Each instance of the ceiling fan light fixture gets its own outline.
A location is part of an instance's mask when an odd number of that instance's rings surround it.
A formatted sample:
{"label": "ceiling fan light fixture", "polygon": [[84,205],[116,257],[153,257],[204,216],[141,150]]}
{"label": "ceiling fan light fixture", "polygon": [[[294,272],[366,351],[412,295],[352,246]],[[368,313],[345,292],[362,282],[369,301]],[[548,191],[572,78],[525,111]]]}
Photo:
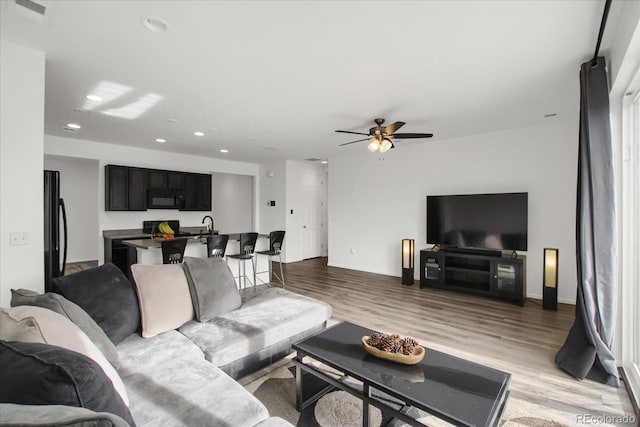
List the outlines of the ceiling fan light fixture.
{"label": "ceiling fan light fixture", "polygon": [[367,147],[370,152],[374,152],[378,150],[380,148],[379,143],[377,140],[372,140],[368,145]]}
{"label": "ceiling fan light fixture", "polygon": [[387,151],[393,147],[393,143],[388,138],[384,138],[380,144],[380,145],[379,149],[381,153],[383,153]]}

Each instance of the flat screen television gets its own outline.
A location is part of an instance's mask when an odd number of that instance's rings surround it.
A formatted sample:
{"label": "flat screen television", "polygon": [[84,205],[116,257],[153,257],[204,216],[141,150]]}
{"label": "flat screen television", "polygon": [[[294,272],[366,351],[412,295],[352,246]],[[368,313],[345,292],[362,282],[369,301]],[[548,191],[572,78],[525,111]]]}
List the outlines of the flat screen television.
{"label": "flat screen television", "polygon": [[442,249],[455,248],[527,251],[528,203],[528,193],[497,193],[495,194],[478,194],[427,196],[426,220],[427,224],[427,243],[439,245]]}

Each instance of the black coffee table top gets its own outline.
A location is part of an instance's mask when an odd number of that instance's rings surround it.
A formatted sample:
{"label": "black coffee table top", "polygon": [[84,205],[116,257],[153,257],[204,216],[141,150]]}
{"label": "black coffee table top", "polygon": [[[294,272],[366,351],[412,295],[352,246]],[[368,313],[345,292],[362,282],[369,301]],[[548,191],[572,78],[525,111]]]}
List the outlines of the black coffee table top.
{"label": "black coffee table top", "polygon": [[456,357],[425,347],[426,353],[423,360],[418,364],[409,366],[398,364],[373,357],[366,352],[361,342],[361,336],[371,335],[374,331],[344,321],[318,334],[293,345],[293,348],[352,377],[369,383],[374,387],[403,399],[408,403],[443,418],[462,425],[486,426],[492,423],[504,400],[511,374]]}

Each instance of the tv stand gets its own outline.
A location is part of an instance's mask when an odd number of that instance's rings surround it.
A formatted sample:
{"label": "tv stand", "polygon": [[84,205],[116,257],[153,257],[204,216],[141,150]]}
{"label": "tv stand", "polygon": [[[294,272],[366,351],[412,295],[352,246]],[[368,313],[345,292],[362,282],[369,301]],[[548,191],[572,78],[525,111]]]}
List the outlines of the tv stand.
{"label": "tv stand", "polygon": [[429,287],[469,293],[515,302],[523,306],[526,294],[526,257],[522,255],[503,257],[501,252],[498,256],[491,254],[480,254],[474,250],[452,250],[447,249],[425,249],[420,251],[420,288]]}
{"label": "tv stand", "polygon": [[469,248],[461,247],[441,247],[440,250],[444,252],[465,254],[474,255],[479,255],[493,257],[502,257],[502,251],[498,250],[484,249]]}

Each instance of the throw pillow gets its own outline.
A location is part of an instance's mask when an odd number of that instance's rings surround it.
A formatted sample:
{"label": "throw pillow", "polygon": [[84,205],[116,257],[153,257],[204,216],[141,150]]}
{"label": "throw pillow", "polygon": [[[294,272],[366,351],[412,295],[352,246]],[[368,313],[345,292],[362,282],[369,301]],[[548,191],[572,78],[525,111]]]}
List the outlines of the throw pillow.
{"label": "throw pillow", "polygon": [[82,330],[102,352],[112,365],[118,368],[119,364],[118,353],[113,343],[104,332],[84,310],[74,303],[68,300],[61,295],[50,292],[42,294],[29,290],[21,289],[15,290],[11,288],[11,306],[31,305],[49,309],[66,317]]}
{"label": "throw pillow", "polygon": [[178,264],[155,265],[133,264],[130,269],[136,286],[140,309],[143,337],[151,337],[163,332],[178,328],[188,321],[194,318],[194,312],[188,285],[182,265]]}
{"label": "throw pillow", "polygon": [[102,353],[82,331],[78,327],[65,317],[50,310],[34,306],[19,306],[6,309],[6,313],[14,320],[19,321],[28,318],[34,319],[45,343],[64,348],[80,353],[94,360],[102,369],[107,376],[112,382],[114,387],[121,397],[125,404],[129,404],[125,388],[120,377],[115,369],[106,359]]}
{"label": "throw pillow", "polygon": [[115,345],[119,343],[138,330],[140,323],[140,315],[135,291],[131,283],[121,271],[113,264],[107,263],[99,267],[75,273],[68,276],[57,277],[52,280],[52,287],[53,291],[62,295],[79,306],[91,316]]}
{"label": "throw pillow", "polygon": [[129,427],[129,424],[120,417],[112,413],[104,412],[95,412],[85,408],[71,406],[55,405],[29,405],[5,403],[0,403],[0,425],[4,426],[55,427]]}
{"label": "throw pillow", "polygon": [[28,317],[18,321],[10,316],[8,314],[4,309],[0,309],[0,340],[9,341],[32,342],[36,342],[45,343],[45,342],[34,318]]}
{"label": "throw pillow", "polygon": [[207,321],[240,307],[241,303],[241,298],[232,273],[224,260],[220,258],[206,258],[184,257],[184,264],[196,317],[200,321]]}
{"label": "throw pillow", "polygon": [[37,405],[61,405],[83,407],[94,411],[113,413],[133,425],[134,421],[129,410],[118,395],[109,379],[95,362],[82,354],[59,347],[40,343],[24,343],[0,341],[0,384],[0,402],[7,403]]}

